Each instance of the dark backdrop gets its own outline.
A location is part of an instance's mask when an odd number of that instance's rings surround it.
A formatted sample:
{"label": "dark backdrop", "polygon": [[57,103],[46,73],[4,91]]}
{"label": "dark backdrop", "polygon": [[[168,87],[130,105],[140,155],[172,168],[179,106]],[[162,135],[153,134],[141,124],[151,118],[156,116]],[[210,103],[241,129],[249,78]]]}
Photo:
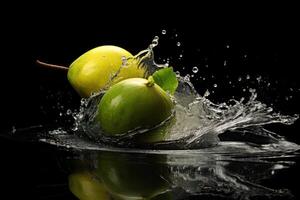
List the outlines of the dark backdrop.
{"label": "dark backdrop", "polygon": [[[42,6],[37,10],[16,12],[16,17],[11,17],[12,13],[2,17],[3,25],[1,32],[1,76],[0,80],[1,90],[1,134],[5,134],[11,130],[13,126],[17,128],[27,127],[32,125],[62,123],[56,118],[60,111],[51,107],[56,106],[58,101],[64,104],[64,108],[76,108],[79,104],[79,99],[66,80],[66,73],[38,68],[34,63],[37,58],[46,61],[67,66],[76,58],[84,52],[99,45],[112,44],[122,47],[134,53],[147,47],[155,35],[160,35],[160,45],[156,50],[157,60],[162,62],[166,58],[171,57],[170,64],[182,74],[191,73],[192,66],[198,66],[200,78],[192,80],[200,94],[204,93],[206,89],[213,90],[212,99],[217,102],[225,101],[233,96],[239,98],[248,94],[241,90],[249,84],[257,89],[260,100],[272,105],[278,111],[288,114],[300,113],[298,104],[299,100],[299,35],[297,15],[291,10],[280,8],[276,10],[269,9],[253,10],[244,14],[244,8],[237,13],[212,11],[203,13],[206,8],[186,10],[158,9],[159,5],[154,5],[152,12],[141,9],[136,13],[126,10],[113,10],[103,7],[96,13],[91,11],[83,13],[69,9],[49,10]],[[44,190],[36,186],[48,178],[55,182],[62,182],[55,158],[52,153],[52,148],[46,148],[40,144],[17,141],[0,137],[1,171],[3,175],[1,190],[11,196],[6,199],[15,199],[19,197],[34,199],[41,199]],[[275,129],[293,141],[300,143],[299,130],[299,122],[292,126],[276,126]],[[245,80],[246,75],[250,75],[252,81],[237,82],[239,77]],[[258,84],[255,80],[261,75],[265,83]],[[232,89],[228,84],[229,79],[235,82],[236,87]],[[167,31],[166,35],[160,34],[163,29]],[[177,41],[181,42],[181,47],[176,46]],[[183,58],[179,60],[179,54],[184,54]],[[212,87],[215,83],[219,84],[217,88]],[[228,62],[224,68],[224,60]],[[206,80],[201,79],[206,76]]]}

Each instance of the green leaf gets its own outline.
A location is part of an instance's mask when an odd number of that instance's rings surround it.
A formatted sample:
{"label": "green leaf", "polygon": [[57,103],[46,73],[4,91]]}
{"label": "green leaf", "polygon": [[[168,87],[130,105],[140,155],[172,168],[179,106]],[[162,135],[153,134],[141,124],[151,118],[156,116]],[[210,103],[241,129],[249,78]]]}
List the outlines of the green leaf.
{"label": "green leaf", "polygon": [[169,68],[164,68],[159,70],[154,73],[153,74],[152,76],[156,84],[160,86],[163,90],[167,91],[171,94],[173,95],[175,92],[178,86],[178,80],[177,80],[175,72],[174,72],[172,67],[167,67]]}

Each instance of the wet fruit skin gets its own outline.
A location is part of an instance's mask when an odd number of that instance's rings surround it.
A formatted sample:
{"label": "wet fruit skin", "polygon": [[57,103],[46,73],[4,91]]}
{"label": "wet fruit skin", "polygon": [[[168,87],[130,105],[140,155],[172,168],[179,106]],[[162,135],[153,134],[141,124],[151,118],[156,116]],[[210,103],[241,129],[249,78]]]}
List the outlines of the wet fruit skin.
{"label": "wet fruit skin", "polygon": [[127,62],[126,68],[121,68],[122,64],[122,59],[126,58],[133,57],[131,53],[117,46],[105,45],[90,50],[82,55],[78,58],[70,65],[67,76],[70,83],[74,89],[78,92],[81,97],[89,97],[92,93],[97,92],[104,88],[110,81],[111,77],[117,73],[120,70],[119,74],[115,77],[111,84],[114,84],[128,78],[140,77],[144,77],[145,71],[143,68],[138,67],[137,62]]}
{"label": "wet fruit skin", "polygon": [[126,133],[127,132],[139,128],[145,129],[152,128],[171,116],[173,107],[173,103],[171,99],[164,90],[163,90],[156,84],[152,82],[150,83],[147,79],[139,78],[130,78],[132,79],[127,79],[116,84],[109,89],[102,98],[98,106],[98,112],[96,118],[100,125],[106,136],[114,136]]}

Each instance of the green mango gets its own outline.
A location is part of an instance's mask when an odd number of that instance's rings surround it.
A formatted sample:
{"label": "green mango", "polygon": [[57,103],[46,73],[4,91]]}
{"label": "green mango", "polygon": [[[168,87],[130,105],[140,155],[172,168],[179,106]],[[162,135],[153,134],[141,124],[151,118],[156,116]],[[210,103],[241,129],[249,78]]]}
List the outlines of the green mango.
{"label": "green mango", "polygon": [[172,101],[168,94],[150,79],[149,80],[141,78],[130,78],[132,79],[127,79],[120,82],[111,87],[103,96],[98,106],[98,111],[96,115],[96,120],[100,125],[106,136],[116,136],[122,134],[124,134],[137,128],[146,129],[152,128],[165,120],[172,115],[173,108],[174,106]]}
{"label": "green mango", "polygon": [[[130,62],[123,63],[125,59],[131,58],[134,56],[124,49],[116,46],[106,45],[89,50],[85,53],[75,60],[69,67],[67,76],[70,83],[74,89],[78,92],[81,97],[89,97],[93,93],[98,92],[106,87],[114,84],[128,78],[140,77],[144,77],[145,69],[141,67],[133,60]],[[116,75],[116,76],[111,83],[111,78]]]}
{"label": "green mango", "polygon": [[95,175],[100,178],[107,189],[115,199],[126,200],[140,200],[151,199],[157,197],[169,191],[170,187],[170,184],[168,179],[169,175],[169,171],[164,163],[166,158],[161,155],[157,156],[153,155],[149,155],[145,158],[146,157],[141,158],[137,155],[123,153],[113,152],[101,152],[99,155],[97,168],[95,170]]}

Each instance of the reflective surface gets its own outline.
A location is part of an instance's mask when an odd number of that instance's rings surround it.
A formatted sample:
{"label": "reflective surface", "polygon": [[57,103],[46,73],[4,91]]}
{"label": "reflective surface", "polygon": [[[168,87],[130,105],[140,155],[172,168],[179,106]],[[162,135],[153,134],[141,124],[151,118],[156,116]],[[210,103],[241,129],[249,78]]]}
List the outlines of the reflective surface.
{"label": "reflective surface", "polygon": [[[196,196],[200,198],[243,199],[261,197],[266,199],[281,198],[293,198],[292,193],[286,188],[281,188],[277,186],[270,186],[265,183],[282,170],[291,167],[296,163],[292,160],[298,153],[277,151],[272,152],[261,147],[253,146],[245,143],[235,142],[221,142],[218,146],[202,150],[176,151],[140,152],[137,150],[133,152],[120,151],[120,149],[113,151],[106,150],[100,151],[72,151],[73,155],[66,163],[69,167],[70,171],[69,178],[69,187],[73,194],[78,197],[86,200],[99,198],[124,200],[135,199],[186,199]],[[286,144],[278,144],[278,146],[283,146]]]}
{"label": "reflective surface", "polygon": [[[38,143],[43,149],[43,159],[36,168],[46,169],[50,174],[34,171],[35,176],[40,173],[40,180],[36,182],[38,191],[42,193],[43,199],[74,199],[78,198],[83,200],[104,199],[128,200],[151,199],[181,200],[192,199],[255,199],[259,198],[268,199],[297,199],[297,187],[291,182],[297,180],[297,166],[299,166],[299,145],[283,140],[269,144],[256,144],[248,142],[228,141],[222,141],[214,147],[190,150],[157,150],[107,147],[67,134],[60,134],[41,140],[46,143]],[[15,131],[14,137],[24,141],[36,141],[32,136],[38,135],[44,127],[33,127],[25,131]],[[52,176],[59,173],[58,177]],[[63,196],[70,192],[69,196]]]}

